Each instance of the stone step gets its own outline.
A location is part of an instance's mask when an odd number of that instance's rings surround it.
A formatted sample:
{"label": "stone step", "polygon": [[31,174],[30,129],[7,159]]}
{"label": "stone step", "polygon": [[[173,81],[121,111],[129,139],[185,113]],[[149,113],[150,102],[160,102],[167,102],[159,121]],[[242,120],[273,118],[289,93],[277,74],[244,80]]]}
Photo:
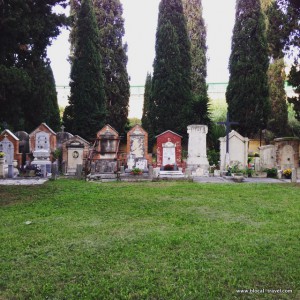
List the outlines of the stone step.
{"label": "stone step", "polygon": [[159,174],[159,178],[185,178],[185,175],[180,171],[160,171]]}

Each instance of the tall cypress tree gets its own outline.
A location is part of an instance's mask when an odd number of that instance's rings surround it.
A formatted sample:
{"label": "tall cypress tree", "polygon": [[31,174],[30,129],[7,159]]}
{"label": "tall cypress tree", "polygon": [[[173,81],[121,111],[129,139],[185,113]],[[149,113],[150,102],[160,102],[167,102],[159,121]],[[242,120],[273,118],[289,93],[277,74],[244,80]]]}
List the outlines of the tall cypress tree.
{"label": "tall cypress tree", "polygon": [[54,131],[58,131],[60,127],[60,118],[59,109],[57,101],[57,95],[54,77],[50,64],[47,61],[46,63],[42,60],[37,60],[26,68],[29,75],[31,79],[31,90],[29,99],[23,104],[23,109],[25,117],[25,128],[29,128],[33,129],[37,127],[40,123],[44,122],[50,126]]}
{"label": "tall cypress tree", "polygon": [[183,9],[181,0],[161,0],[159,7],[158,25],[156,35],[156,43],[155,47],[156,53],[153,68],[151,111],[150,115],[151,123],[151,127],[155,135],[169,129],[186,136],[186,128],[190,123],[192,94],[191,91],[191,68],[190,45],[187,33],[186,22],[183,12]]}
{"label": "tall cypress tree", "polygon": [[70,78],[71,78],[70,86],[71,88],[69,101],[69,105],[65,110],[63,118],[65,125],[72,133],[80,135],[85,138],[89,139],[93,139],[98,130],[105,125],[106,112],[105,97],[103,83],[103,76],[100,52],[99,47],[99,32],[97,26],[95,15],[91,0],[83,0],[78,15],[75,34],[75,47],[74,56],[72,61]]}
{"label": "tall cypress tree", "polygon": [[144,96],[143,109],[142,119],[141,120],[142,126],[145,130],[149,132],[151,130],[150,127],[150,121],[149,117],[150,109],[151,94],[152,82],[152,75],[149,73],[147,73],[145,84]]}
{"label": "tall cypress tree", "polygon": [[124,132],[125,126],[127,121],[130,92],[129,79],[127,71],[127,63],[128,59],[126,54],[128,46],[123,44],[122,39],[125,33],[124,27],[123,8],[119,0],[94,0],[94,4],[98,27],[100,31],[100,48],[101,52],[104,76],[104,85],[106,97],[107,113],[107,122],[111,125],[120,133]]}
{"label": "tall cypress tree", "polygon": [[267,76],[268,64],[268,57],[264,15],[263,14],[261,8],[260,0],[237,0],[235,19],[235,23],[233,32],[231,53],[229,63],[230,78],[226,93],[226,100],[228,104],[229,115],[232,120],[239,122],[238,128],[240,133],[249,137],[253,136],[266,126],[270,109],[268,94],[268,80]]}
{"label": "tall cypress tree", "polygon": [[203,10],[201,0],[183,0],[183,5],[184,13],[186,17],[188,34],[191,45],[191,79],[193,96],[192,111],[193,115],[190,121],[192,123],[210,125],[209,110],[209,100],[207,91],[208,89],[206,82],[207,70],[207,61],[206,54],[207,50],[206,41],[206,28],[202,14]]}
{"label": "tall cypress tree", "polygon": [[269,95],[271,110],[267,127],[270,130],[277,136],[284,136],[288,131],[288,120],[287,97],[284,86],[286,76],[285,75],[285,70],[282,38],[281,37],[282,33],[275,27],[278,26],[278,20],[282,20],[282,15],[278,9],[278,5],[275,0],[262,0],[262,9],[266,18],[266,26],[268,49],[270,61],[268,72],[269,91]]}

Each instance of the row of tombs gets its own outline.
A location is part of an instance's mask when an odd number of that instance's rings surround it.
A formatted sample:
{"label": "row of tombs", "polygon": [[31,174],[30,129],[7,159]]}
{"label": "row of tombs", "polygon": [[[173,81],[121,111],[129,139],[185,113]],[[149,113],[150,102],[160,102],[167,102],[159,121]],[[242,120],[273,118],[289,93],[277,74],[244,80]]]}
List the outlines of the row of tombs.
{"label": "row of tombs", "polygon": [[[187,153],[187,159],[182,158],[182,136],[172,131],[168,130],[156,136],[156,162],[148,150],[148,133],[139,125],[135,125],[127,134],[127,145],[122,145],[121,138],[116,130],[109,125],[104,126],[96,135],[94,143],[90,143],[81,137],[64,131],[63,125],[61,131],[56,133],[47,124],[42,123],[34,131],[29,134],[23,131],[13,133],[6,128],[0,135],[0,152],[4,152],[4,157],[0,159],[0,177],[16,177],[21,173],[25,174],[39,170],[43,176],[51,173],[51,165],[60,163],[60,168],[64,174],[75,175],[78,166],[82,166],[86,173],[93,174],[114,173],[118,171],[130,173],[133,169],[138,168],[144,173],[149,172],[149,167],[158,169],[162,173],[165,169],[180,173],[184,172],[196,176],[207,176],[210,168],[207,156],[207,149],[206,138],[208,130],[207,125],[188,125],[187,130],[189,136]],[[273,144],[258,147],[260,154],[255,163],[255,170],[262,170],[266,168],[277,168],[281,170],[288,168],[299,168],[299,138],[282,138],[275,139]],[[248,166],[249,139],[232,130],[229,135],[229,155],[226,150],[226,137],[220,138],[220,170],[226,170],[230,165],[239,164],[242,169]]]}

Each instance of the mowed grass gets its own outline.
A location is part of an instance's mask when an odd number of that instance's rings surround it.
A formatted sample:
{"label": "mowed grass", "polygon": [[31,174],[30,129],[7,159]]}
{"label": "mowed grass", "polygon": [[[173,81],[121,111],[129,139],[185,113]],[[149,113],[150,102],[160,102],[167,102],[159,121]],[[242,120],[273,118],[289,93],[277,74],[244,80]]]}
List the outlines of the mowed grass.
{"label": "mowed grass", "polygon": [[[1,224],[0,249],[0,299],[191,299],[300,299],[300,186],[288,184],[219,184],[202,184],[182,182],[110,183],[98,184],[81,181],[60,179],[40,186],[0,186],[0,220]],[[240,294],[238,289],[272,289],[293,290],[289,293],[271,294],[269,292]],[[26,225],[27,220],[32,224]]]}

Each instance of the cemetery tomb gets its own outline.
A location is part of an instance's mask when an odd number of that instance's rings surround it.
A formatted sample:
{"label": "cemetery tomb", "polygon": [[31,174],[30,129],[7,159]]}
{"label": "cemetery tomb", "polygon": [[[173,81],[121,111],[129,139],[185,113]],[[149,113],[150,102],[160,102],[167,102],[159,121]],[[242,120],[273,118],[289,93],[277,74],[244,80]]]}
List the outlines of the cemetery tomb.
{"label": "cemetery tomb", "polygon": [[188,150],[187,167],[197,173],[193,174],[201,176],[208,172],[209,164],[207,157],[206,140],[206,136],[209,128],[205,125],[190,125],[186,128],[189,136],[188,145]]}
{"label": "cemetery tomb", "polygon": [[62,143],[62,159],[66,164],[66,170],[65,170],[68,175],[75,175],[77,167],[77,165],[85,165],[85,162],[88,156],[89,150],[89,142],[88,142],[79,136],[77,135],[76,135]]}
{"label": "cemetery tomb", "polygon": [[40,166],[42,168],[46,167],[46,172],[49,173],[51,172],[51,162],[53,159],[53,153],[56,149],[56,133],[46,124],[42,122],[35,130],[29,134],[29,140],[30,154],[32,154],[34,159],[31,163],[34,165]]}
{"label": "cemetery tomb", "polygon": [[164,167],[167,165],[171,165],[179,167],[183,166],[182,165],[181,158],[182,148],[181,144],[182,136],[181,136],[174,132],[170,130],[168,130],[156,136],[157,140],[157,166],[160,167]]}
{"label": "cemetery tomb", "polygon": [[228,165],[227,167],[228,161],[230,166],[237,164],[238,164],[240,168],[246,168],[248,164],[248,145],[249,139],[246,137],[241,136],[238,132],[237,132],[233,130],[228,134],[229,140],[229,158],[226,152],[226,137],[223,137],[219,139],[220,143],[220,168],[222,171],[227,169]]}
{"label": "cemetery tomb", "polygon": [[276,138],[278,139],[274,139],[276,162],[277,168],[281,169],[282,170],[289,168],[296,168],[296,170],[299,166],[299,139],[297,138]]}
{"label": "cemetery tomb", "polygon": [[260,165],[260,169],[263,170],[269,168],[271,169],[272,168],[276,167],[276,162],[275,157],[276,159],[275,150],[275,146],[273,145],[267,145],[259,147]]}
{"label": "cemetery tomb", "polygon": [[56,133],[56,145],[57,149],[61,149],[62,148],[62,144],[72,138],[74,136],[70,133],[65,131],[65,127],[63,126],[61,126],[61,131]]}
{"label": "cemetery tomb", "polygon": [[97,133],[95,146],[94,147],[93,154],[91,159],[93,164],[92,173],[114,173],[117,169],[117,161],[119,149],[120,138],[118,132],[114,128],[107,124]]}
{"label": "cemetery tomb", "polygon": [[147,169],[149,156],[148,155],[148,133],[139,125],[135,125],[127,134],[127,162],[128,170],[133,170],[131,169],[135,167],[140,169],[145,170]]}
{"label": "cemetery tomb", "polygon": [[16,163],[19,167],[22,163],[22,156],[19,152],[19,140],[10,130],[6,129],[1,133],[0,138],[0,152],[4,152],[5,154],[5,164],[9,165],[13,165],[14,161],[16,161]]}

